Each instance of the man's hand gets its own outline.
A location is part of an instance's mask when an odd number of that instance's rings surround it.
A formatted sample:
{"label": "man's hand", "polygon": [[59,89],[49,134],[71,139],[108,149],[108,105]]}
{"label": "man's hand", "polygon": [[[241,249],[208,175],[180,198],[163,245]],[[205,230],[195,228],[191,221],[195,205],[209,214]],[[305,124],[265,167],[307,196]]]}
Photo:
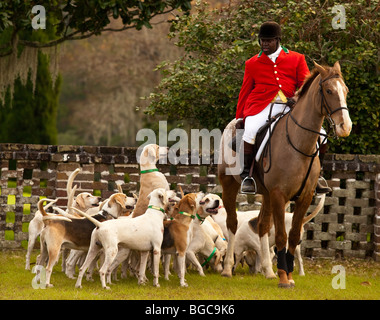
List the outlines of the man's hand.
{"label": "man's hand", "polygon": [[298,100],[293,97],[289,98],[288,97],[286,105],[291,108],[293,108],[297,101]]}
{"label": "man's hand", "polygon": [[244,129],[244,119],[241,119],[237,120],[237,121],[235,125],[236,129]]}

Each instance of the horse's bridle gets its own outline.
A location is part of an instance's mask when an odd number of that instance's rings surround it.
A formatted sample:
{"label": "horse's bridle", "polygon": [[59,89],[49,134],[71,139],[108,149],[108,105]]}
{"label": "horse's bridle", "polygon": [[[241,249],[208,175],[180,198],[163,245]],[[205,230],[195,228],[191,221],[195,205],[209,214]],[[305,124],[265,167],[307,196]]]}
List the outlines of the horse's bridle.
{"label": "horse's bridle", "polygon": [[344,109],[348,110],[348,108],[346,107],[339,107],[332,111],[332,109],[329,105],[326,98],[324,93],[322,84],[327,81],[334,78],[340,78],[339,74],[335,74],[323,80],[321,77],[319,84],[319,90],[321,94],[322,98],[321,103],[321,114],[323,114],[323,108],[326,110],[327,114],[327,118],[330,124],[330,126],[333,130],[333,134],[334,138],[336,136],[335,127],[335,123],[331,116],[336,112]]}
{"label": "horse's bridle", "polygon": [[327,114],[326,116],[328,120],[333,131],[332,135],[322,133],[305,127],[298,123],[298,121],[293,117],[292,112],[293,108],[289,113],[286,122],[286,131],[287,139],[290,145],[298,152],[305,156],[310,157],[314,157],[318,154],[319,148],[317,148],[316,152],[310,155],[303,152],[296,147],[292,142],[289,135],[288,130],[288,122],[289,116],[296,125],[304,130],[317,134],[324,137],[324,138],[321,144],[324,144],[328,137],[336,137],[335,127],[335,123],[331,116],[336,112],[343,109],[349,110],[347,107],[340,107],[333,110],[329,105],[325,96],[322,84],[327,81],[331,79],[341,77],[337,74],[335,74],[323,80],[322,81],[322,77],[319,82],[319,90],[322,96],[321,103],[321,113],[323,116],[323,108],[325,109]]}

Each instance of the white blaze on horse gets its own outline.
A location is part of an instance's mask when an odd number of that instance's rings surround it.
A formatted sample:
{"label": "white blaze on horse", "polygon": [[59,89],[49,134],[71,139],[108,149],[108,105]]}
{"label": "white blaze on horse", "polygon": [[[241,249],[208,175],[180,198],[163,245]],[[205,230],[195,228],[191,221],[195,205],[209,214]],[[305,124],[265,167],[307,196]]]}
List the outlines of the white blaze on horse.
{"label": "white blaze on horse", "polygon": [[[315,68],[304,83],[298,94],[298,100],[293,109],[279,120],[272,134],[270,143],[255,167],[254,177],[258,186],[258,193],[263,195],[263,203],[260,211],[257,231],[260,237],[263,272],[268,279],[276,277],[272,269],[268,241],[268,232],[273,224],[275,225],[275,236],[278,259],[278,274],[280,278],[279,287],[288,287],[292,278],[294,251],[300,240],[300,234],[303,218],[312,200],[320,171],[320,163],[317,156],[318,152],[317,142],[321,135],[320,130],[326,116],[338,137],[348,137],[351,131],[352,125],[347,106],[346,99],[348,91],[341,74],[340,63],[336,62],[333,67],[323,67],[315,63]],[[223,188],[223,194],[222,199],[227,212],[227,226],[229,234],[229,242],[222,275],[232,277],[234,242],[234,236],[237,228],[236,207],[236,197],[240,187],[241,181],[239,174],[230,175],[231,167],[240,165],[236,161],[232,163],[227,154],[234,157],[239,156],[229,149],[230,139],[236,135],[235,118],[226,127],[222,137],[218,170],[219,180]],[[291,230],[288,238],[285,231],[284,216],[286,203],[291,199],[295,200],[295,207]],[[288,251],[285,250],[288,242]]]}

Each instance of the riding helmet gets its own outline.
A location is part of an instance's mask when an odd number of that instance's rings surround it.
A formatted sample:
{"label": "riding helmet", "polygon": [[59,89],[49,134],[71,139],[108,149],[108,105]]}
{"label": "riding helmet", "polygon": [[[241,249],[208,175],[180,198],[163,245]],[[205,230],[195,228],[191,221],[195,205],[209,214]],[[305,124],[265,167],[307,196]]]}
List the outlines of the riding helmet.
{"label": "riding helmet", "polygon": [[268,21],[264,23],[263,23],[260,28],[259,35],[258,34],[259,39],[267,39],[280,38],[281,40],[281,28],[279,24],[273,21]]}

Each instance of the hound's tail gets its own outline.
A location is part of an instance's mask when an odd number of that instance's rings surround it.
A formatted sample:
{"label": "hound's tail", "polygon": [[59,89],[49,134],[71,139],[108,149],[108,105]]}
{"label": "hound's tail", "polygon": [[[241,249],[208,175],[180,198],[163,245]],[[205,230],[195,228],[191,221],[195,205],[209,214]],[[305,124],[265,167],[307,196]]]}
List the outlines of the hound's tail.
{"label": "hound's tail", "polygon": [[76,216],[73,215],[58,207],[53,207],[53,210],[57,211],[59,214],[69,219],[83,219],[82,217]]}
{"label": "hound's tail", "polygon": [[181,194],[181,198],[183,198],[185,196],[181,186],[179,185],[180,192]]}
{"label": "hound's tail", "polygon": [[[56,202],[55,200],[45,199],[41,199],[38,203],[38,209],[42,215],[44,221],[47,220],[56,220],[72,222],[72,220],[66,217],[57,215],[55,214],[50,214],[45,211],[47,208]],[[52,203],[50,204],[49,204],[44,207],[43,204],[44,201],[49,201]]]}
{"label": "hound's tail", "polygon": [[74,207],[71,208],[81,215],[86,218],[93,223],[96,227],[100,227],[102,224],[102,223],[92,217],[84,212]]}
{"label": "hound's tail", "polygon": [[326,194],[323,194],[317,206],[311,214],[303,218],[303,224],[307,223],[308,222],[314,218],[317,215],[324,205],[325,201]]}
{"label": "hound's tail", "polygon": [[73,182],[75,178],[78,174],[80,172],[80,168],[77,168],[77,169],[73,171],[70,175],[68,179],[67,186],[67,196],[69,196],[72,191],[73,187],[72,188]]}

